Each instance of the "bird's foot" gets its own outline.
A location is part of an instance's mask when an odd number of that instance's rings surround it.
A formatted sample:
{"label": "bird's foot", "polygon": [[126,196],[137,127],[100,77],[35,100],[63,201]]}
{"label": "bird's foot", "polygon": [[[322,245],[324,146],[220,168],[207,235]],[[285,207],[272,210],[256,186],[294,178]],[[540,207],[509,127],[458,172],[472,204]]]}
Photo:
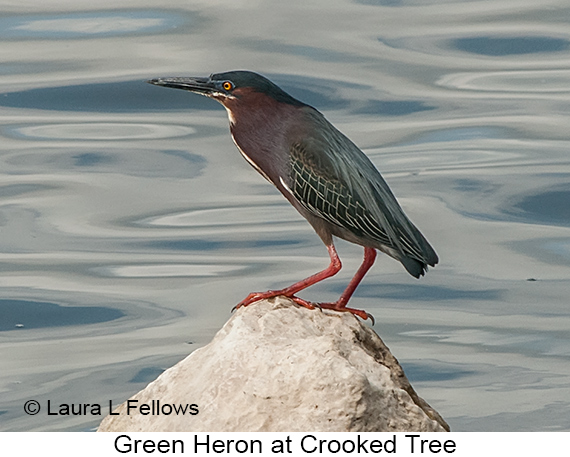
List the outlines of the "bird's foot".
{"label": "bird's foot", "polygon": [[344,305],[337,302],[331,303],[321,303],[317,304],[312,302],[312,305],[316,306],[322,309],[327,309],[342,312],[349,312],[359,317],[364,320],[370,319],[373,325],[375,325],[375,320],[372,314],[368,313],[365,311],[352,308],[349,308]]}
{"label": "bird's foot", "polygon": [[310,302],[294,295],[283,290],[276,290],[278,291],[257,292],[251,293],[243,300],[232,309],[232,312],[241,307],[247,306],[255,302],[265,299],[273,298],[277,296],[284,296],[289,298],[297,304],[306,308],[311,309],[319,308],[319,310],[328,309],[341,312],[349,312],[359,317],[364,320],[370,319],[373,325],[375,324],[375,320],[373,316],[365,311],[347,307],[343,304],[338,302],[328,303],[320,303]]}
{"label": "bird's foot", "polygon": [[279,296],[284,296],[291,299],[296,303],[309,309],[313,309],[319,306],[299,298],[292,294],[286,292],[282,290],[272,290],[265,292],[255,292],[251,293],[243,300],[235,306],[232,310],[232,312],[241,307],[247,306],[255,302],[265,299],[273,298]]}

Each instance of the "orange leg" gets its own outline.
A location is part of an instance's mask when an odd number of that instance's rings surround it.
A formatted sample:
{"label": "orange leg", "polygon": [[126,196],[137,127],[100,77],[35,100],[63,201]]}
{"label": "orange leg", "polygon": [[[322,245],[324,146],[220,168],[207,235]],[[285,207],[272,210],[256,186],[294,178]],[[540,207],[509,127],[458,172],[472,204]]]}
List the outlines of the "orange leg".
{"label": "orange leg", "polygon": [[[345,290],[337,301],[332,303],[319,303],[317,306],[324,309],[329,309],[339,311],[350,312],[360,317],[365,320],[370,318],[374,324],[374,317],[365,311],[346,307],[347,303],[362,280],[374,263],[376,256],[376,251],[374,248],[364,247],[364,258],[363,262],[350,282]],[[302,299],[296,297],[292,299],[297,303],[301,304]]]}
{"label": "orange leg", "polygon": [[281,290],[274,290],[261,293],[251,293],[233,309],[242,307],[263,299],[271,298],[281,295],[290,298],[296,303],[313,310],[315,307],[345,312],[350,312],[360,317],[365,320],[370,318],[374,324],[373,316],[362,310],[346,307],[347,303],[362,280],[375,261],[376,255],[376,250],[368,247],[364,248],[364,258],[363,262],[343,293],[339,299],[333,303],[313,303],[295,296],[295,294],[321,281],[334,275],[340,271],[342,264],[333,244],[327,245],[331,262],[329,266],[324,270]]}
{"label": "orange leg", "polygon": [[[252,303],[263,299],[272,298],[281,295],[297,301],[295,295],[298,292],[338,273],[342,267],[340,259],[333,244],[327,246],[330,258],[330,265],[324,270],[298,282],[286,288],[279,290],[272,290],[265,292],[257,292],[251,293],[234,308],[236,309],[243,306],[247,306]],[[310,309],[314,309],[314,305],[308,302],[303,301],[297,303]]]}

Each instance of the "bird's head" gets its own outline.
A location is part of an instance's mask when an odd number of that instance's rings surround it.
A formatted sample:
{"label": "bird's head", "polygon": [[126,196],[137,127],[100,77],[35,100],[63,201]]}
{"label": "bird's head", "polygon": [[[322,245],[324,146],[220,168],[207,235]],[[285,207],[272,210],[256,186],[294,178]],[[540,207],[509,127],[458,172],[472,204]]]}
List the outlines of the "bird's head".
{"label": "bird's head", "polygon": [[213,74],[208,77],[170,77],[153,79],[148,81],[150,84],[186,90],[215,99],[221,103],[230,111],[237,107],[255,108],[257,104],[272,101],[298,106],[303,106],[304,104],[292,97],[268,79],[256,73],[248,71],[232,71],[228,72]]}

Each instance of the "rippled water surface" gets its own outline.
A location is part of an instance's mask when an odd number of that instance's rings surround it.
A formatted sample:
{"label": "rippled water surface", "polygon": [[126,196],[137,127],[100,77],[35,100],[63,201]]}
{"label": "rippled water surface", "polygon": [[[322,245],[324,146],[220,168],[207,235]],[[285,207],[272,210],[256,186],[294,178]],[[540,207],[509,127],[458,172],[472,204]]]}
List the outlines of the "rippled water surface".
{"label": "rippled water surface", "polygon": [[[164,2],[159,9],[135,0],[124,4],[97,0],[93,2],[38,2],[35,8],[13,2],[0,16],[0,381],[0,430],[90,430],[102,419],[90,416],[28,416],[22,411],[25,400],[59,403],[120,403],[194,349],[208,342],[229,317],[231,308],[250,291],[282,287],[327,266],[327,251],[310,227],[278,193],[244,162],[230,140],[225,110],[210,99],[145,84],[145,80],[156,76],[201,75],[232,69],[250,69],[265,74],[295,96],[319,109],[373,159],[409,215],[437,249],[442,262],[419,282],[407,274],[400,264],[381,254],[352,302],[376,316],[376,329],[402,363],[417,391],[459,431],[570,430],[570,5],[562,0],[452,1],[397,0]],[[337,276],[305,292],[304,298],[331,301],[341,292],[361,260],[361,247],[337,242],[345,269]]]}

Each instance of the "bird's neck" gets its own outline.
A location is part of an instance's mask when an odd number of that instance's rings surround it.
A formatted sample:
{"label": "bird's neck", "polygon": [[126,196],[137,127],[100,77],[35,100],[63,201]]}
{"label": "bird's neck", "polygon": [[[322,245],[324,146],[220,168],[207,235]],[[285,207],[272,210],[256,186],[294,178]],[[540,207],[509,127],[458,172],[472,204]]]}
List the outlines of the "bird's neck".
{"label": "bird's neck", "polygon": [[286,163],[289,159],[288,154],[288,136],[292,122],[294,118],[292,110],[296,107],[276,103],[272,106],[269,102],[242,109],[239,105],[226,106],[230,123],[230,131],[234,142],[245,159],[268,180],[276,184],[286,168]]}

